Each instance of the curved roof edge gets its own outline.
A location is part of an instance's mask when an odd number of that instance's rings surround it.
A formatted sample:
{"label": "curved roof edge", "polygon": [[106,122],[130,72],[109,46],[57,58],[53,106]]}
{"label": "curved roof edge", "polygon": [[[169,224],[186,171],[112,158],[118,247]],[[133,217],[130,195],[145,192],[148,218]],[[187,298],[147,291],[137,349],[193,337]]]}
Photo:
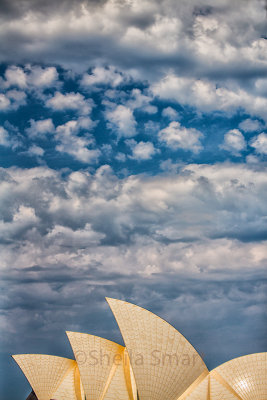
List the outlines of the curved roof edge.
{"label": "curved roof edge", "polygon": [[66,357],[59,356],[47,354],[39,353],[20,353],[22,354],[17,354],[11,355],[12,359],[13,357],[16,362],[15,357],[18,356],[24,356],[28,355],[35,356],[47,356],[55,358],[64,359],[71,361],[77,362],[76,361],[76,360]]}
{"label": "curved roof edge", "polygon": [[219,368],[226,365],[227,364],[232,362],[236,360],[238,360],[252,356],[259,355],[265,355],[266,359],[267,357],[267,352],[261,352],[257,353],[250,353],[242,356],[236,357],[223,363],[218,365],[217,367],[213,368],[210,372],[214,371]]}
{"label": "curved roof edge", "polygon": [[97,338],[102,340],[116,345],[122,348],[123,349],[125,349],[125,346],[123,346],[118,343],[102,337],[97,335],[93,335],[88,333],[73,331],[65,331],[65,332],[68,337],[68,333],[73,334],[78,334],[85,335]]}

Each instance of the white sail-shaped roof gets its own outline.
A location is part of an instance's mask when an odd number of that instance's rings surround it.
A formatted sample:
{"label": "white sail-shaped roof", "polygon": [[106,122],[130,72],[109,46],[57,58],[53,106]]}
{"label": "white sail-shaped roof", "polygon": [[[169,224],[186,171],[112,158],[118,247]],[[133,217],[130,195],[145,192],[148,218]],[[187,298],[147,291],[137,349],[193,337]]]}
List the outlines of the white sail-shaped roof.
{"label": "white sail-shaped roof", "polygon": [[[75,388],[74,374],[77,367],[76,361],[61,357],[38,354],[21,354],[19,355],[13,355],[13,357],[21,369],[28,380],[38,399],[39,400],[50,400],[54,398],[57,400],[84,400],[80,398],[77,398]],[[68,393],[67,397],[63,398],[62,396],[64,393]],[[59,393],[57,397],[55,397],[55,393]]]}
{"label": "white sail-shaped roof", "polygon": [[220,379],[223,384],[224,382],[226,387],[228,384],[241,400],[267,400],[267,353],[256,353],[254,354],[248,355],[236,358],[223,364],[211,371],[215,378]]}
{"label": "white sail-shaped roof", "polygon": [[124,370],[124,347],[118,344],[100,337],[77,332],[66,332],[71,344],[75,357],[77,361],[86,398],[92,400],[133,400],[127,386],[127,376]]}
{"label": "white sail-shaped roof", "polygon": [[141,400],[176,400],[203,372],[207,372],[207,368],[204,362],[192,345],[173,327],[168,323],[154,314],[138,306],[119,300],[107,298],[108,302],[120,328],[131,362],[136,382],[138,392]]}

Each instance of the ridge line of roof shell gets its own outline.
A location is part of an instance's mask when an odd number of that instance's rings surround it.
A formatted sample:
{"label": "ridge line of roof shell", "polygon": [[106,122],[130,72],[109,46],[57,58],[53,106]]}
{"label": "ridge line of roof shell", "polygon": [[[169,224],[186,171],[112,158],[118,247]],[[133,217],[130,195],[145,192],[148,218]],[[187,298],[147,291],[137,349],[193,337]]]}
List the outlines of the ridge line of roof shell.
{"label": "ridge line of roof shell", "polygon": [[109,342],[113,344],[116,344],[118,346],[123,347],[121,348],[125,349],[125,346],[121,345],[118,343],[102,337],[97,335],[93,335],[88,333],[83,332],[69,331],[65,331],[65,332],[68,338],[68,333],[72,333],[76,334],[85,335],[93,337],[98,338],[107,342]]}
{"label": "ridge line of roof shell", "polygon": [[23,353],[19,354],[15,354],[10,356],[15,359],[16,356],[22,356],[29,355],[34,356],[32,355],[37,356],[49,356],[49,357],[65,359],[68,360],[77,362],[76,361],[76,360],[71,358],[65,357],[54,355],[47,354],[41,353]]}
{"label": "ridge line of roof shell", "polygon": [[245,358],[252,356],[259,355],[265,355],[266,358],[267,356],[267,352],[261,352],[257,353],[251,353],[237,357],[234,358],[224,362],[225,363],[220,364],[216,367],[211,370],[210,372],[211,372],[228,363],[232,362],[232,361],[240,359]]}

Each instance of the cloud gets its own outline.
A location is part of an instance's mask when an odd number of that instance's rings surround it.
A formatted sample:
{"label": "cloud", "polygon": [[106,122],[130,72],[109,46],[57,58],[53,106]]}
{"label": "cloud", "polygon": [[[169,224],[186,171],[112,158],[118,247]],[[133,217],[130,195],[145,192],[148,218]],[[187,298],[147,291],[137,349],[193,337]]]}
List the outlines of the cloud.
{"label": "cloud", "polygon": [[46,88],[57,87],[59,86],[59,82],[58,80],[59,76],[57,70],[54,66],[52,67],[47,67],[35,66],[27,65],[26,68],[27,73],[28,71],[27,80],[28,84],[36,88]]}
{"label": "cloud", "polygon": [[138,109],[143,112],[145,112],[149,114],[153,114],[157,113],[157,107],[150,104],[150,103],[153,99],[153,97],[142,93],[140,89],[133,89],[131,92],[131,96],[132,98],[126,102],[127,106],[129,107],[133,110]]}
{"label": "cloud", "polygon": [[0,128],[0,145],[3,146],[7,147],[11,146],[11,145],[8,132],[5,128],[1,127]]}
{"label": "cloud", "polygon": [[257,136],[251,139],[250,146],[254,148],[258,154],[267,154],[267,134],[263,133],[262,133]]}
{"label": "cloud", "polygon": [[126,140],[126,144],[131,147],[132,153],[131,159],[132,158],[139,161],[144,160],[148,160],[152,158],[153,156],[159,152],[159,150],[155,148],[152,142],[145,142],[141,141],[137,143],[134,139]]}
{"label": "cloud", "polygon": [[93,137],[88,132],[84,132],[82,136],[78,136],[80,131],[83,130],[87,131],[91,129],[95,126],[94,122],[88,117],[81,117],[77,120],[73,120],[69,121],[62,125],[57,126],[56,131],[55,138],[59,143],[56,147],[57,152],[65,153],[70,155],[76,159],[84,163],[92,164],[97,163],[99,158],[101,154],[100,150],[95,148],[95,141]]}
{"label": "cloud", "polygon": [[127,81],[127,78],[120,72],[116,70],[113,66],[109,66],[109,68],[97,67],[93,68],[92,73],[90,74],[84,74],[81,81],[81,86],[84,87],[94,85],[108,85],[112,87],[115,87]]}
{"label": "cloud", "polygon": [[155,121],[150,120],[144,124],[144,133],[148,135],[156,135],[160,129],[160,123]]}
{"label": "cloud", "polygon": [[[120,90],[114,90],[110,89],[105,91],[105,97],[107,98],[101,102],[108,107],[114,107],[114,105],[111,101],[118,103],[121,103],[132,111],[138,110],[140,112],[150,114],[156,114],[158,110],[157,106],[150,104],[154,99],[152,94],[147,89],[143,88],[142,89],[132,88],[132,90],[128,90],[124,88]],[[132,79],[132,86],[134,81]]]}
{"label": "cloud", "polygon": [[59,111],[72,110],[82,115],[86,115],[91,113],[93,102],[91,99],[86,99],[82,94],[78,93],[71,92],[69,93],[63,94],[57,91],[53,97],[49,98],[46,102],[46,106],[54,110],[55,111]]}
{"label": "cloud", "polygon": [[27,104],[29,94],[34,96],[40,99],[44,99],[43,91],[46,89],[52,89],[60,86],[60,83],[58,79],[58,73],[56,67],[50,67],[32,66],[28,64],[23,67],[24,68],[13,65],[6,67],[4,74],[4,79],[0,78],[0,88],[5,93],[0,93],[0,111],[4,111],[7,112],[19,109],[22,106]]}
{"label": "cloud", "polygon": [[180,125],[180,123],[173,121],[167,127],[163,129],[158,133],[159,141],[163,143],[168,147],[174,150],[179,149],[179,148],[185,150],[190,151],[196,154],[200,152],[203,147],[201,146],[200,140],[204,135],[199,131],[194,128],[186,128]]}
{"label": "cloud", "polygon": [[25,129],[25,131],[29,137],[34,138],[44,138],[47,134],[52,133],[54,133],[55,129],[53,122],[51,118],[47,118],[49,119],[37,120],[36,121],[32,119],[29,120],[30,126],[30,127]]}
{"label": "cloud", "polygon": [[161,80],[152,86],[152,90],[155,96],[158,96],[162,99],[176,100],[179,103],[196,107],[199,111],[206,112],[223,111],[231,114],[239,108],[253,115],[266,119],[266,115],[265,110],[267,106],[267,98],[256,93],[250,92],[241,88],[238,86],[228,84],[227,86],[219,83],[215,83],[211,81],[177,76],[173,74],[168,74]]}
{"label": "cloud", "polygon": [[9,123],[5,123],[5,128],[1,126],[0,127],[0,145],[8,148],[8,147],[13,149],[11,150],[14,150],[19,147],[21,146],[21,140],[16,129],[10,124]]}
{"label": "cloud", "polygon": [[5,71],[6,85],[8,87],[12,86],[16,86],[22,89],[25,89],[27,85],[26,79],[26,75],[23,69],[19,67],[15,66],[11,66]]}
{"label": "cloud", "polygon": [[17,210],[14,214],[11,222],[4,223],[4,221],[1,221],[0,228],[1,235],[4,237],[4,241],[7,241],[12,238],[16,238],[20,237],[22,238],[26,231],[32,229],[32,227],[38,223],[38,219],[35,214],[35,210],[33,208],[22,205],[20,205]]}
{"label": "cloud", "polygon": [[[259,1],[247,4],[246,9],[242,8],[242,16],[239,11],[243,3],[239,0],[234,3],[228,0],[222,6],[220,1],[214,2],[208,0],[203,7],[195,0],[190,2],[183,0],[179,2],[179,8],[174,0],[159,2],[155,0],[138,1],[122,4],[110,0],[98,2],[92,1],[81,1],[75,2],[68,0],[63,2],[48,3],[27,1],[23,6],[17,0],[10,6],[4,7],[1,29],[3,40],[0,47],[1,61],[19,63],[25,59],[34,64],[44,60],[48,63],[54,63],[84,71],[90,67],[100,68],[110,65],[121,68],[147,79],[153,80],[159,77],[167,66],[184,75],[190,74],[199,77],[216,76],[223,79],[237,78],[241,80],[245,77],[252,78],[265,76],[266,48],[264,37],[264,3]],[[12,49],[6,44],[12,42]]]}
{"label": "cloud", "polygon": [[165,108],[162,111],[162,116],[165,117],[166,117],[172,121],[172,120],[176,120],[180,117],[178,112],[174,109],[171,107],[169,106]]}
{"label": "cloud", "polygon": [[134,117],[133,112],[130,108],[123,105],[119,105],[113,109],[105,112],[105,116],[108,121],[108,127],[114,131],[117,134],[118,138],[123,137],[131,137],[137,135],[136,129],[137,123]]}
{"label": "cloud", "polygon": [[16,110],[21,106],[25,105],[26,103],[26,95],[23,91],[13,90],[9,90],[4,94],[0,93],[0,111],[8,112],[11,111]]}
{"label": "cloud", "polygon": [[65,247],[85,248],[91,245],[97,245],[104,236],[103,234],[95,232],[91,227],[90,224],[86,224],[84,229],[73,230],[67,227],[57,225],[48,233],[47,238],[51,245],[56,241],[60,246]]}
{"label": "cloud", "polygon": [[115,155],[115,159],[120,162],[125,162],[126,160],[126,155],[124,153],[120,152],[119,152]]}
{"label": "cloud", "polygon": [[228,131],[224,136],[224,143],[220,147],[228,151],[237,156],[240,156],[240,152],[246,150],[247,145],[244,137],[242,133],[237,129],[235,129]]}
{"label": "cloud", "polygon": [[5,79],[2,83],[3,88],[16,87],[24,90],[41,89],[56,87],[60,86],[58,80],[59,76],[56,67],[42,67],[37,65],[35,66],[28,64],[23,68],[13,65],[9,66],[5,71],[4,75]]}
{"label": "cloud", "polygon": [[256,156],[252,154],[250,154],[246,156],[246,161],[247,163],[256,164],[260,162],[259,158]]}
{"label": "cloud", "polygon": [[9,109],[11,103],[10,102],[10,101],[7,96],[3,95],[5,94],[0,94],[0,110],[4,111]]}
{"label": "cloud", "polygon": [[39,146],[33,145],[31,146],[30,146],[27,153],[32,156],[42,157],[44,154],[44,149]]}
{"label": "cloud", "polygon": [[6,92],[6,96],[10,99],[11,103],[11,109],[16,110],[21,106],[26,104],[26,94],[22,91],[14,90],[10,90]]}
{"label": "cloud", "polygon": [[[6,189],[1,198],[1,208],[4,220],[10,220],[19,204],[33,208],[37,217],[41,219],[36,228],[43,237],[56,225],[68,227],[74,230],[83,228],[87,222],[94,231],[106,235],[102,243],[111,244],[128,244],[145,240],[166,243],[192,243],[201,240],[223,239],[247,242],[256,242],[264,238],[266,233],[264,219],[266,205],[263,188],[267,185],[265,172],[251,166],[232,164],[204,165],[191,164],[180,168],[179,173],[172,173],[166,176],[145,177],[137,175],[121,179],[116,177],[110,167],[102,166],[92,175],[86,172],[75,172],[64,178],[59,172],[43,167],[25,170],[15,168],[7,170],[6,175],[2,175]],[[64,130],[71,129],[72,123],[60,128],[58,134],[64,134]]]}
{"label": "cloud", "polygon": [[260,130],[262,128],[262,124],[257,120],[253,120],[249,118],[248,118],[239,123],[239,125],[238,125],[241,130],[245,132],[252,132]]}

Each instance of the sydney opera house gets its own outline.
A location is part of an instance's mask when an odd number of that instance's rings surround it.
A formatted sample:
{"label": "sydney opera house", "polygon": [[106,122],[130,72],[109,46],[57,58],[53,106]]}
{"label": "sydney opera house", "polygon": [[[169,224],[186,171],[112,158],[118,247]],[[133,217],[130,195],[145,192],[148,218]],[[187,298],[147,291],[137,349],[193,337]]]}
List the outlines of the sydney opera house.
{"label": "sydney opera house", "polygon": [[125,343],[125,347],[105,339],[84,333],[72,332],[66,332],[76,360],[54,356],[38,354],[22,354],[13,356],[28,380],[33,390],[28,399],[49,400],[207,400],[267,400],[267,353],[261,353],[246,355],[227,362],[214,369],[209,371],[201,357],[190,343],[171,325],[154,314],[142,308],[124,301],[108,298],[107,300],[116,319]]}

